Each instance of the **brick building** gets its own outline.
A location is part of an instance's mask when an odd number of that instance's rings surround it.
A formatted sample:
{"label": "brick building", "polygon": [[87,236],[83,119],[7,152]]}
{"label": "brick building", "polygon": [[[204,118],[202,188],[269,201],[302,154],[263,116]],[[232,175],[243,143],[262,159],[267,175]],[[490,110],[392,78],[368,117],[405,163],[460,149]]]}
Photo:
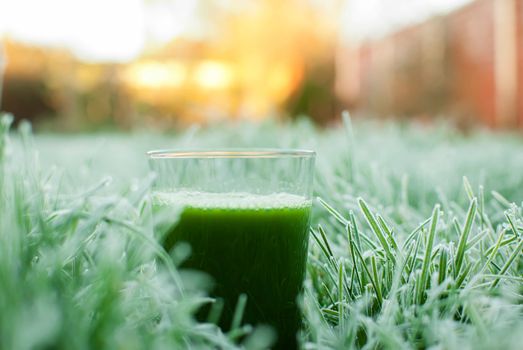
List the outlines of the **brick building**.
{"label": "brick building", "polygon": [[376,114],[410,117],[432,117],[440,115],[449,116],[465,123],[481,123],[493,128],[523,128],[523,0],[476,0],[445,15],[431,18],[422,23],[405,28],[378,39],[366,41],[360,44],[342,47],[338,55],[338,79],[336,88],[339,98],[353,108]]}

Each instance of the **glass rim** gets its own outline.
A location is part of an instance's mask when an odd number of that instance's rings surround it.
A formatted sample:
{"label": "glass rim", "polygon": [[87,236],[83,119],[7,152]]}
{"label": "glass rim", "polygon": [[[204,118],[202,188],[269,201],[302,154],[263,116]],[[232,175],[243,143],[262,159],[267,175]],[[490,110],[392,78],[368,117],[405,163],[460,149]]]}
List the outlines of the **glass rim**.
{"label": "glass rim", "polygon": [[146,153],[150,159],[201,159],[224,158],[306,158],[312,158],[316,156],[316,152],[312,150],[302,149],[289,149],[267,148],[221,148],[219,149],[169,149],[151,150]]}

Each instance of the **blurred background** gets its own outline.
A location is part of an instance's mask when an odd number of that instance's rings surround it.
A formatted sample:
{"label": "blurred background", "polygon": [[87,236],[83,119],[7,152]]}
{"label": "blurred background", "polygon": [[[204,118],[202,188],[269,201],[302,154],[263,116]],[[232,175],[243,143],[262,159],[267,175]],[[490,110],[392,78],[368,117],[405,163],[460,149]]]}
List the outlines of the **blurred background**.
{"label": "blurred background", "polygon": [[290,119],[306,115],[320,125],[336,123],[342,110],[349,108],[357,118],[395,118],[429,124],[435,120],[446,119],[461,128],[480,126],[496,129],[523,129],[523,0],[244,0],[0,0],[0,109],[14,114],[16,120],[29,119],[37,130],[82,131],[148,127],[167,128],[235,120]]}

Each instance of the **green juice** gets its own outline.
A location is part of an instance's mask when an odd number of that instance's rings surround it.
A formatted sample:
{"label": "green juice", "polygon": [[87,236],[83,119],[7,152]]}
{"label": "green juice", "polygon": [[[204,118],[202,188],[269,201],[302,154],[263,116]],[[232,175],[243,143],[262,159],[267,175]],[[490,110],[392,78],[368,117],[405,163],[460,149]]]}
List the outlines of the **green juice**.
{"label": "green juice", "polygon": [[230,327],[235,307],[239,296],[243,293],[248,297],[243,322],[254,325],[261,324],[271,325],[277,333],[278,339],[275,348],[282,349],[296,349],[296,334],[301,325],[301,317],[297,303],[297,299],[301,292],[305,273],[308,245],[308,235],[311,201],[299,196],[288,194],[255,195],[234,193],[222,194],[188,193],[176,194],[157,194],[155,206],[184,206],[180,218],[168,232],[163,242],[165,248],[169,251],[177,242],[188,242],[192,249],[190,257],[183,263],[182,268],[195,269],[206,272],[214,279],[214,285],[211,296],[223,299],[224,306],[219,325],[226,332]]}

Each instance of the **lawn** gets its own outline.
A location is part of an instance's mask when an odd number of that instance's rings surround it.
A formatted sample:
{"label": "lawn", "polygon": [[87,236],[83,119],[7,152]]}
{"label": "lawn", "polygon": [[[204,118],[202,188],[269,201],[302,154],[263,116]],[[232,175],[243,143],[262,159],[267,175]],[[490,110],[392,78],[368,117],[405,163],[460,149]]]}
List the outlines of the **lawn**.
{"label": "lawn", "polygon": [[192,316],[200,304],[210,302],[198,278],[179,274],[174,261],[154,239],[148,194],[152,179],[147,169],[146,150],[158,148],[233,147],[306,147],[317,151],[314,202],[307,273],[302,307],[305,323],[299,342],[304,349],[425,349],[520,349],[523,342],[523,139],[522,135],[477,131],[464,135],[444,125],[425,126],[380,122],[346,121],[337,128],[319,130],[308,122],[220,125],[204,128],[194,127],[182,132],[139,132],[128,134],[55,135],[45,134],[33,136],[27,123],[8,133],[9,118],[3,117],[0,128],[0,349],[155,349],[264,348],[271,344],[272,332],[264,327],[239,326],[225,334],[210,323],[197,323]]}

